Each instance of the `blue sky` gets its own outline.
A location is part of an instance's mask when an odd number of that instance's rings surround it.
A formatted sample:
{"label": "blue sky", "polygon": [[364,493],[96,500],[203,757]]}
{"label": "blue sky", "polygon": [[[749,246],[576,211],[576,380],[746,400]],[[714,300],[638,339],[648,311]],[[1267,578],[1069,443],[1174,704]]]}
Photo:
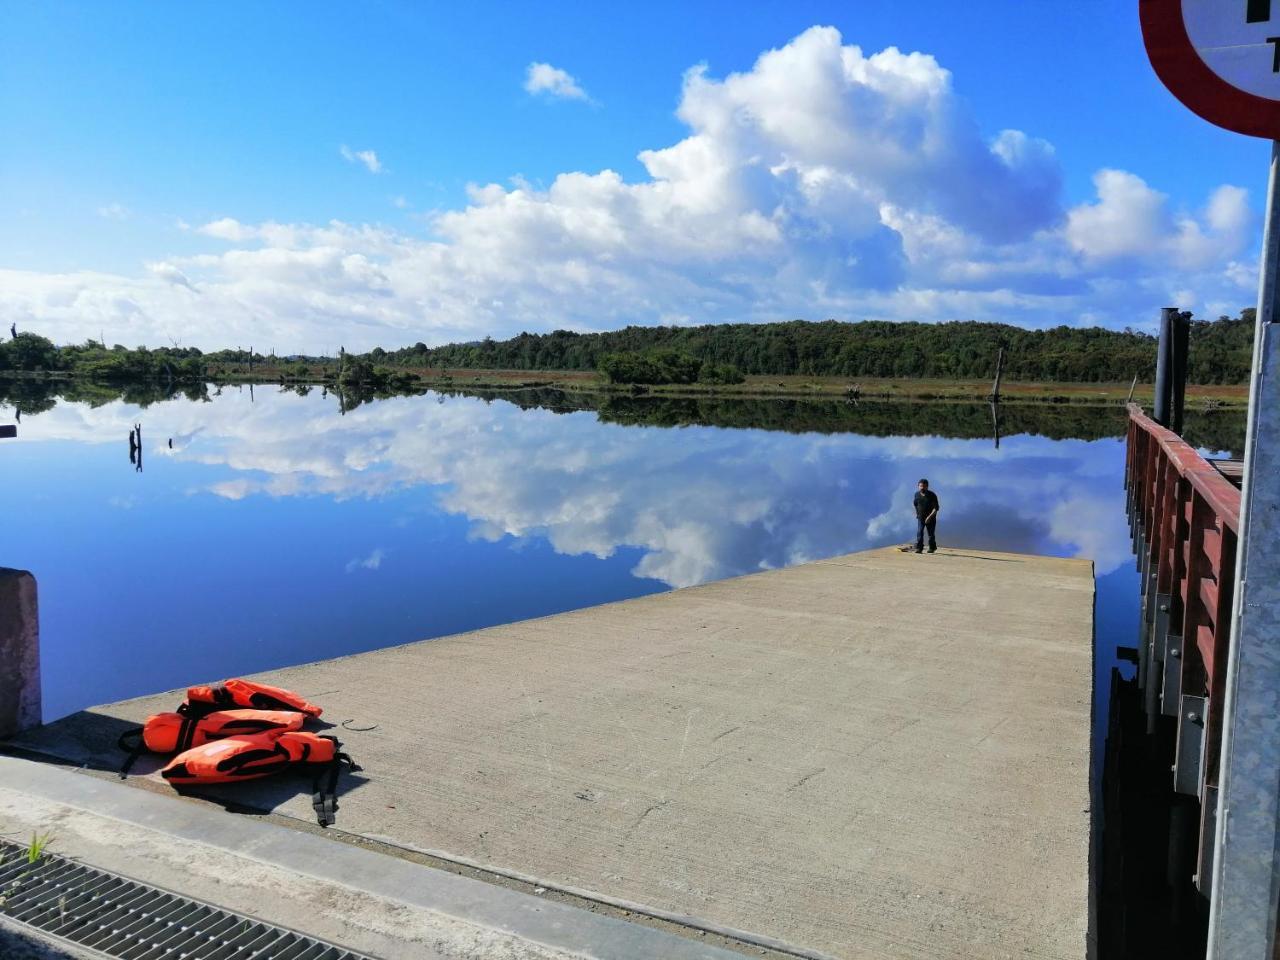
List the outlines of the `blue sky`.
{"label": "blue sky", "polygon": [[[1039,326],[1052,323],[1145,324],[1167,301],[1213,316],[1250,303],[1268,145],[1214,128],[1185,111],[1158,83],[1143,54],[1135,2],[846,2],[840,3],[465,4],[7,3],[0,41],[0,319],[68,341],[99,334],[123,343],[270,344],[283,352],[451,340],[542,329],[792,318],[990,319]],[[530,92],[532,63],[572,80]],[[932,60],[875,60],[889,46]]]}

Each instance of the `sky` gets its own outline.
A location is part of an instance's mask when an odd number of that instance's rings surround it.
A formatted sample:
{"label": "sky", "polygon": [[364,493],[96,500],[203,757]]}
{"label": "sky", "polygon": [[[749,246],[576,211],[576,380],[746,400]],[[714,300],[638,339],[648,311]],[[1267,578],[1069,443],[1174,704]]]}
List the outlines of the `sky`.
{"label": "sky", "polygon": [[1269,145],[1209,126],[1162,88],[1144,55],[1135,2],[1038,0],[626,3],[132,3],[0,2],[0,322],[66,342],[103,338],[109,343],[274,349],[283,355],[449,342],[562,329],[796,319],[990,320],[1039,327],[1061,324],[1152,328],[1161,306],[1175,305],[1212,318],[1253,303]]}

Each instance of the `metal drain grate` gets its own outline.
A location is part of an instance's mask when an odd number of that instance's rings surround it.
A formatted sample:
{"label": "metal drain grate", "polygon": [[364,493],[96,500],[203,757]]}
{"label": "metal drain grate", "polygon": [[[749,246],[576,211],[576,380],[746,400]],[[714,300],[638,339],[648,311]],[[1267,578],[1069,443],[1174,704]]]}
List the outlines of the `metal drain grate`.
{"label": "metal drain grate", "polygon": [[34,863],[29,863],[26,848],[0,839],[0,914],[45,934],[119,960],[349,960],[373,959],[322,941],[47,853]]}

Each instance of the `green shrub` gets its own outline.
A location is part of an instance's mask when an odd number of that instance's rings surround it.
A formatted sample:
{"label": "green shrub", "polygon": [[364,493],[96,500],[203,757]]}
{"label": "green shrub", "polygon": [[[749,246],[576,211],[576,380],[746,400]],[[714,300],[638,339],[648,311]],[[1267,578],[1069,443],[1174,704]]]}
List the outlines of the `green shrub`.
{"label": "green shrub", "polygon": [[611,383],[630,384],[686,384],[696,382],[702,365],[696,358],[682,352],[671,350],[654,350],[643,352],[613,353],[603,356],[599,363],[599,370]]}
{"label": "green shrub", "polygon": [[745,380],[745,375],[735,366],[731,364],[718,364],[706,363],[702,366],[699,376],[700,382],[725,385],[742,384]]}

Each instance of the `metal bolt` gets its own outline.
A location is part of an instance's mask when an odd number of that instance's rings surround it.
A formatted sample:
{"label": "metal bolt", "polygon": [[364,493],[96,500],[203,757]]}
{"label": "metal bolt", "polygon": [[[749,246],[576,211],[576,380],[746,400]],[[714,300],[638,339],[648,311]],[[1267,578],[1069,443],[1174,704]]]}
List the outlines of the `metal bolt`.
{"label": "metal bolt", "polygon": [[1192,711],[1187,713],[1186,719],[1194,723],[1199,722],[1201,719],[1200,715],[1196,712]]}
{"label": "metal bolt", "polygon": [[1169,652],[1170,656],[1175,659],[1180,658],[1180,649],[1175,647],[1170,647]]}
{"label": "metal bolt", "polygon": [[1168,612],[1169,608],[1169,604],[1161,604],[1159,608],[1161,612]]}

